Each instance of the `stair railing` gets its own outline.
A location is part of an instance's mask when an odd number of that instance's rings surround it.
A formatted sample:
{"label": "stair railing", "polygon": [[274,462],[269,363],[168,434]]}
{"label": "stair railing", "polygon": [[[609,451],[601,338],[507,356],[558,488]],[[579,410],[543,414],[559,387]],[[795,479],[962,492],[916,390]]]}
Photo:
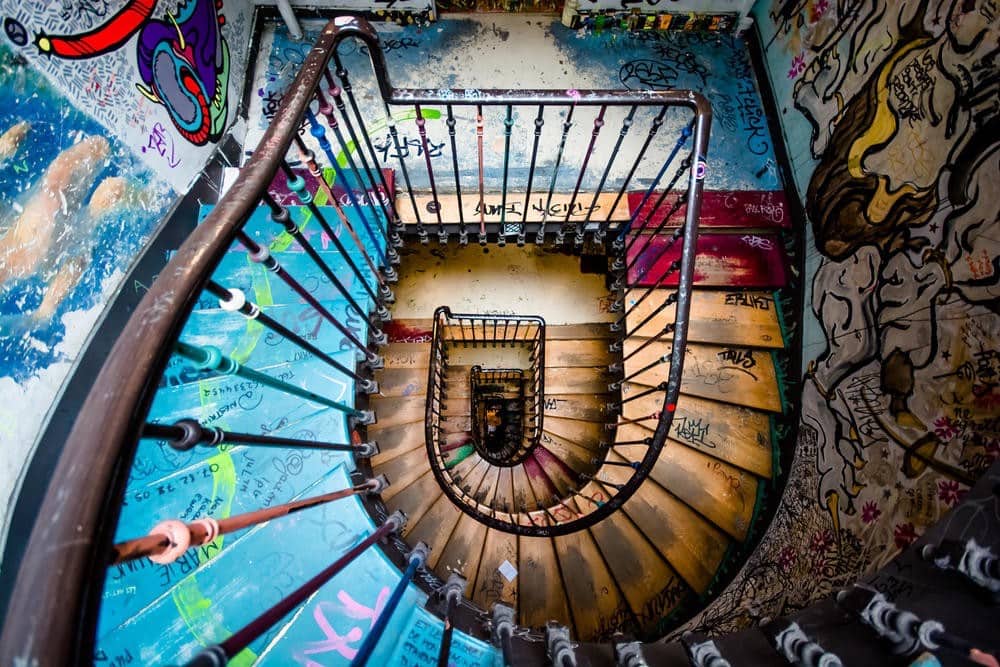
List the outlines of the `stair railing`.
{"label": "stair railing", "polygon": [[[167,263],[122,331],[79,414],[50,481],[50,487],[25,550],[0,641],[0,663],[89,664],[93,656],[97,613],[130,468],[163,372],[177,351],[205,369],[260,377],[214,351],[178,340],[188,316],[210,293],[223,301],[223,309],[253,317],[254,309],[237,290],[209,288],[214,269],[235,244],[246,251],[248,259],[275,275],[341,333],[363,367],[363,381],[382,361],[372,347],[387,340],[379,328],[393,297],[386,284],[393,280],[404,221],[365,126],[348,73],[336,49],[345,38],[359,39],[367,47],[406,192],[414,209],[416,236],[426,242],[426,227],[417,204],[393,112],[414,112],[424,154],[429,152],[428,108],[445,107],[450,138],[459,132],[455,109],[475,109],[477,156],[462,156],[477,164],[479,243],[496,229],[505,237],[512,225],[521,244],[529,231],[545,242],[548,223],[561,243],[569,229],[578,247],[589,230],[599,243],[605,234],[624,228],[621,203],[635,176],[644,174],[643,158],[657,153],[655,138],[661,127],[670,127],[669,109],[693,112],[692,151],[699,168],[690,170],[683,238],[673,358],[665,408],[675,401],[682,363],[700,195],[711,116],[706,98],[691,91],[404,89],[392,87],[376,32],[362,18],[340,17],[326,24],[283,98],[279,109],[235,183]],[[484,146],[494,108],[499,108],[504,137],[518,130],[514,107],[536,110],[527,189],[521,212],[508,212],[513,141],[506,139],[499,222],[486,222]],[[568,159],[563,150],[572,140],[573,116],[596,108],[589,151],[576,176],[586,170],[599,133],[612,111],[628,110],[590,205],[580,202],[578,183],[569,206],[554,201]],[[263,203],[284,243],[297,243],[365,324],[364,338],[342,325],[271,252],[271,246],[247,232],[246,224]],[[615,511],[635,490],[652,468],[669,429],[670,409],[665,409],[651,444],[634,476],[585,518],[591,524]],[[302,228],[306,220],[285,202],[304,207],[343,257],[357,253],[347,272],[333,273]],[[624,179],[614,177],[625,137],[648,108],[657,113]],[[578,521],[559,522],[546,507],[514,532],[556,536],[583,527]],[[363,424],[374,416],[307,390],[297,391],[285,383],[264,381],[272,390],[288,391],[310,401],[321,399]],[[549,125],[559,127],[559,153],[551,160],[539,150],[546,123],[545,110],[554,108]],[[440,240],[446,242],[451,230],[435,193],[430,203]],[[324,169],[333,170],[351,205],[342,207],[332,184],[323,178]],[[325,164],[297,133],[304,126],[329,164]],[[618,189],[612,206],[597,203],[604,189]],[[460,241],[467,236],[467,215],[458,212]],[[315,193],[305,187],[303,171],[319,182]],[[539,202],[530,200],[536,177],[548,184],[536,190]],[[321,195],[334,216],[313,206]],[[294,142],[300,169],[286,157]],[[336,150],[352,158],[352,145],[358,156],[341,165]],[[292,195],[278,199],[269,193],[272,186]],[[453,173],[456,190],[462,189],[462,172]],[[345,236],[333,229],[333,216],[341,223]],[[359,381],[354,387],[370,390],[373,384]],[[424,160],[430,179],[433,164]],[[446,179],[436,178],[434,190]]]}

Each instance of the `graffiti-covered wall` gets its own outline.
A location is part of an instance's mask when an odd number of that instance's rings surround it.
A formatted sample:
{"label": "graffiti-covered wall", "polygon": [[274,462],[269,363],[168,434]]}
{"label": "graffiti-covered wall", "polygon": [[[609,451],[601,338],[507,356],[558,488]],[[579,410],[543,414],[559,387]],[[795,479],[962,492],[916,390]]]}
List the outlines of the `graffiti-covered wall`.
{"label": "graffiti-covered wall", "polygon": [[927,0],[923,2],[776,0],[758,2],[755,12],[797,184],[807,212],[807,281],[805,369],[799,442],[782,503],[760,547],[726,592],[691,625],[720,633],[799,608],[885,564],[950,509],[1000,453],[1000,232],[998,221],[1000,185],[1000,75],[997,70],[1000,6],[995,0]]}
{"label": "graffiti-covered wall", "polygon": [[72,101],[135,151],[151,168],[178,191],[183,191],[196,177],[235,116],[246,65],[252,9],[250,0],[55,0],[51,2],[0,0],[0,15],[7,45],[55,83]]}

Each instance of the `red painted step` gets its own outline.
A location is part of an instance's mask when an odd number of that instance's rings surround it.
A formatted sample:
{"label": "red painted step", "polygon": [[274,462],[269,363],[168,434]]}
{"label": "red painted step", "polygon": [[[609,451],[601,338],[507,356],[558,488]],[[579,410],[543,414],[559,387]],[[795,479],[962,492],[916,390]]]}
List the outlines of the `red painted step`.
{"label": "red painted step", "polygon": [[[701,234],[696,241],[697,257],[694,272],[694,285],[704,287],[777,288],[785,287],[787,280],[787,258],[778,238],[772,234]],[[663,252],[670,238],[664,235],[655,238],[629,273],[629,285],[649,286],[656,284],[673,261],[680,259],[681,243],[677,243]],[[636,242],[628,253],[629,263],[635,257],[644,242]],[[676,286],[678,273],[676,271],[664,281],[663,286]]]}
{"label": "red painted step", "polygon": [[[787,201],[783,191],[703,191],[700,215],[700,227],[707,229],[788,229],[791,225]],[[670,191],[658,208],[654,208],[663,191],[653,193],[639,211],[632,229],[657,227],[682,193],[679,191]],[[635,214],[646,192],[629,192],[628,199],[630,215]],[[683,225],[686,207],[681,207],[670,216],[666,227],[674,227]]]}

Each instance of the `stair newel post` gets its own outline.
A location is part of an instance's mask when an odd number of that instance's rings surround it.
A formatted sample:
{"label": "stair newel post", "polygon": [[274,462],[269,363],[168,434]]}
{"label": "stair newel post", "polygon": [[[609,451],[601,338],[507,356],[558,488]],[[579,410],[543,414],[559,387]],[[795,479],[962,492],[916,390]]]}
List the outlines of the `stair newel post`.
{"label": "stair newel post", "polygon": [[602,230],[600,234],[602,238],[607,230],[611,223],[611,219],[621,200],[626,194],[629,185],[644,156],[655,137],[660,127],[663,123],[668,107],[663,106],[653,120],[650,128],[639,151],[636,156],[614,200],[602,225]]}
{"label": "stair newel post", "polygon": [[[282,227],[284,231],[294,238],[321,271],[344,298],[350,306],[368,325],[375,340],[381,344],[386,342],[384,335],[366,308],[362,308],[355,297],[331,269],[304,235],[291,217],[288,209],[276,203],[270,194],[265,194],[264,199],[272,209],[272,219]],[[384,306],[378,306],[378,314],[381,319],[388,319],[389,314]]]}
{"label": "stair newel post", "polygon": [[486,207],[485,203],[484,170],[484,121],[482,104],[476,106],[477,111],[476,120],[477,153],[478,161],[478,180],[479,202],[479,217],[480,223],[478,235],[478,241],[481,246],[486,246],[487,242],[487,237],[485,221],[485,211]]}
{"label": "stair newel post", "polygon": [[[604,171],[596,189],[594,196],[588,209],[583,223],[583,227],[590,223],[599,198],[602,193],[613,166],[619,153],[620,149],[634,122],[634,117],[638,108],[636,105],[631,105],[629,112],[622,122],[622,126]],[[595,242],[602,242],[607,231],[608,219],[600,224],[594,236]]]}
{"label": "stair newel post", "polygon": [[545,241],[545,229],[547,220],[551,206],[551,202],[554,194],[568,134],[573,124],[572,119],[576,106],[575,108],[575,100],[568,110],[562,126],[563,127],[555,162],[553,169],[545,205],[542,215],[542,219],[536,237],[536,245],[543,245]]}
{"label": "stair newel post", "polygon": [[[334,316],[307,290],[298,281],[291,277],[270,253],[266,247],[258,244],[244,232],[240,231],[236,234],[237,240],[247,249],[250,260],[263,266],[269,271],[274,273],[325,319],[329,322],[362,354],[362,358],[373,368],[380,368],[383,364],[381,357],[367,347],[350,329],[345,326]],[[375,333],[376,342],[380,340]],[[380,345],[386,341],[381,339]]]}
{"label": "stair newel post", "polygon": [[[382,233],[377,214],[374,215],[375,223],[374,228],[370,223],[365,209],[355,194],[354,186],[340,165],[337,157],[333,152],[332,146],[326,135],[326,131],[314,113],[307,107],[306,115],[310,128],[310,134],[315,138],[335,173],[337,181],[342,184],[351,207],[355,210],[376,250],[379,252],[380,262],[384,265],[388,263],[386,255],[382,252],[375,230]],[[347,153],[346,148],[335,117],[331,113],[327,118],[328,122],[342,146],[342,150]],[[316,94],[321,101],[320,109],[328,108],[332,111],[332,107],[326,104],[321,92],[317,90]],[[359,184],[366,193],[365,186],[363,181]]]}
{"label": "stair newel post", "polygon": [[431,153],[427,137],[426,122],[420,104],[414,104],[416,119],[415,120],[420,138],[422,150],[432,195],[432,201],[428,204],[428,208],[436,217],[438,229],[438,240],[440,245],[447,245],[448,235],[443,223],[441,213],[441,205],[438,196],[431,158]]}
{"label": "stair newel post", "polygon": [[[600,132],[605,123],[604,119],[606,112],[607,106],[602,104],[594,122],[594,126],[589,144],[583,159],[570,201],[567,210],[567,214],[564,223],[569,224],[582,182]],[[585,232],[585,224],[581,222],[574,228],[574,246],[578,248],[583,245]],[[561,243],[562,228],[560,231],[560,239],[556,242]]]}
{"label": "stair newel post", "polygon": [[[347,112],[341,89],[335,82],[328,69],[323,71],[328,87],[328,92],[332,98],[340,114],[342,121],[348,132],[352,145],[356,151],[381,210],[386,224],[382,231],[389,233],[398,239],[398,234],[392,221],[396,218],[392,196],[385,185],[384,180],[380,183],[376,180],[375,173],[381,174],[377,166],[373,170],[359,140],[352,121]],[[394,208],[390,214],[389,208]]]}
{"label": "stair newel post", "polygon": [[141,437],[165,440],[168,445],[178,451],[187,451],[198,445],[213,447],[226,443],[267,447],[310,449],[326,451],[340,451],[351,452],[359,458],[370,458],[379,452],[377,443],[373,441],[354,444],[345,444],[243,433],[227,431],[218,427],[206,427],[191,419],[182,419],[172,424],[146,423],[143,427]]}
{"label": "stair newel post", "polygon": [[368,393],[377,392],[378,388],[374,380],[362,376],[352,369],[342,364],[266,314],[259,306],[247,299],[243,291],[238,289],[227,289],[210,280],[205,289],[219,299],[220,308],[225,311],[239,313],[249,320],[255,320],[265,327],[321,360],[339,372],[355,380],[357,391]]}
{"label": "stair newel post", "polygon": [[508,174],[510,150],[510,142],[514,121],[512,113],[512,104],[506,105],[506,114],[504,120],[504,149],[501,212],[498,239],[498,246],[502,247],[506,246],[506,209],[508,185]]}
{"label": "stair newel post", "polygon": [[440,592],[445,600],[444,628],[441,641],[438,659],[437,667],[448,667],[448,663],[454,628],[454,613],[461,600],[468,581],[458,573],[452,573]]}
{"label": "stair newel post", "polygon": [[[369,296],[379,309],[379,315],[383,320],[387,319],[388,312],[383,303],[394,301],[394,296],[382,280],[381,273],[372,265],[372,275],[379,287],[378,294],[369,283],[368,277],[363,273],[339,238],[337,231],[333,229],[322,210],[317,206],[313,197],[306,189],[305,179],[297,175],[284,160],[281,167],[286,176],[288,189],[294,192],[299,201],[307,207],[322,229],[324,233],[340,254],[353,273],[356,280],[362,285]],[[361,252],[367,260],[367,253],[362,245]]]}
{"label": "stair newel post", "polygon": [[352,548],[339,559],[221,643],[206,648],[187,664],[187,667],[222,667],[232,658],[306,600],[330,580],[376,543],[387,538],[391,534],[398,533],[405,524],[406,516],[398,510],[370,535]]}
{"label": "stair newel post", "polygon": [[428,546],[420,541],[407,556],[407,567],[378,617],[376,618],[351,664],[354,667],[361,667],[367,664],[388,623],[399,604],[405,591],[416,574],[417,570],[425,565],[429,552]]}
{"label": "stair newel post", "polygon": [[468,233],[464,213],[464,209],[462,199],[462,193],[460,172],[458,164],[458,155],[456,143],[456,120],[454,116],[452,104],[446,105],[447,117],[446,122],[451,146],[452,164],[454,178],[455,182],[460,226],[459,235],[459,241],[460,247],[465,247],[468,242]]}
{"label": "stair newel post", "polygon": [[[397,226],[396,233],[397,238],[399,233],[400,218],[395,203],[395,194],[390,188],[380,167],[374,147],[354,95],[348,72],[343,65],[339,53],[335,50],[333,56],[336,69],[336,74],[340,81],[340,88],[347,98],[352,110],[355,121],[364,140],[364,146],[372,160],[373,171],[377,177],[388,202],[392,214],[390,224]],[[363,154],[362,145],[358,143],[354,134],[351,134],[359,153]],[[324,72],[329,84],[333,83],[328,71]],[[348,115],[342,113],[346,120]]]}
{"label": "stair newel post", "polygon": [[[293,138],[301,158],[310,174],[317,182],[319,187],[323,192],[329,205],[333,208],[343,226],[347,230],[355,244],[374,273],[379,276],[380,288],[384,283],[399,280],[393,265],[399,263],[399,255],[395,248],[403,243],[397,236],[389,242],[384,259],[388,260],[388,264],[382,261],[383,270],[381,274],[372,260],[355,228],[344,211],[342,203],[338,199],[319,166],[316,160],[314,152],[307,148],[304,140],[296,133]],[[381,246],[365,227],[373,246],[382,258]]]}
{"label": "stair newel post", "polygon": [[518,236],[517,245],[521,248],[525,243],[527,215],[530,209],[530,201],[536,165],[537,154],[541,135],[544,124],[544,106],[539,105],[537,115],[534,121],[534,137],[529,169],[529,173],[525,198],[523,217]]}
{"label": "stair newel post", "polygon": [[263,509],[220,519],[202,518],[186,524],[179,520],[165,520],[156,525],[147,536],[118,543],[113,547],[109,565],[114,565],[145,557],[156,564],[165,565],[175,562],[191,547],[204,545],[213,541],[219,536],[241,530],[307,509],[320,506],[355,495],[380,493],[388,487],[388,481],[383,475],[367,480],[353,487]]}
{"label": "stair newel post", "polygon": [[515,616],[513,608],[504,604],[496,603],[492,611],[492,638],[495,645],[499,646],[501,650],[503,667],[513,667],[512,642],[515,626],[514,620]]}
{"label": "stair newel post", "polygon": [[348,416],[354,423],[351,428],[358,424],[370,424],[375,422],[374,412],[359,410],[308,390],[301,388],[252,369],[246,368],[231,358],[224,355],[216,347],[210,346],[201,347],[178,341],[174,348],[176,353],[192,362],[197,370],[215,370],[221,375],[235,375],[285,393],[338,410]]}

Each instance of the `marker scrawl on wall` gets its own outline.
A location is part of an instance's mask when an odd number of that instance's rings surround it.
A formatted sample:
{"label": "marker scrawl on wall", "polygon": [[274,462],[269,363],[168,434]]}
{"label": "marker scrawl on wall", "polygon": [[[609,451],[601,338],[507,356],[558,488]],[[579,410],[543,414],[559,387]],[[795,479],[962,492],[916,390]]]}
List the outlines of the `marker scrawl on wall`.
{"label": "marker scrawl on wall", "polygon": [[224,128],[228,111],[228,83],[230,71],[229,47],[221,31],[226,18],[218,12],[222,5],[214,0],[190,0],[180,5],[175,13],[168,12],[163,19],[152,19],[157,0],[131,0],[119,12],[92,30],[72,35],[49,35],[40,30],[33,42],[41,54],[67,59],[87,59],[103,55],[120,48],[138,31],[137,62],[141,82],[135,86],[148,99],[165,107],[174,125],[183,138],[196,145],[218,141]]}

